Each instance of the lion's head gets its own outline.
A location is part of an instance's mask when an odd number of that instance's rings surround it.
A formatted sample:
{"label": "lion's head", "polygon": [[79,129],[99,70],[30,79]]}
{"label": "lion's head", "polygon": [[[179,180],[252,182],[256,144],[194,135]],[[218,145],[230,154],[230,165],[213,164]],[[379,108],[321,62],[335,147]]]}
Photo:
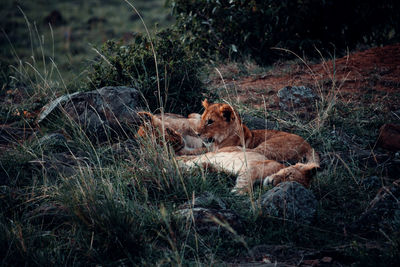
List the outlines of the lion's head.
{"label": "lion's head", "polygon": [[223,103],[219,103],[211,104],[206,99],[201,103],[205,109],[204,113],[202,115],[200,124],[197,130],[199,135],[204,141],[209,143],[214,142],[218,144],[222,143],[224,140],[233,135],[240,129],[241,121],[236,111],[228,104]]}
{"label": "lion's head", "polygon": [[265,178],[264,183],[265,186],[271,184],[275,186],[280,183],[286,181],[294,181],[298,182],[304,186],[309,187],[312,177],[315,175],[316,171],[319,167],[319,165],[315,163],[311,163],[305,164],[301,163],[297,163],[297,164],[284,168],[280,170],[276,173]]}
{"label": "lion's head", "polygon": [[[165,137],[167,144],[171,145],[175,152],[181,150],[185,145],[182,135],[177,132],[168,126],[168,124],[164,122],[164,127],[163,127],[163,123],[160,119],[148,112],[142,111],[137,113],[141,120],[141,124],[138,131],[138,135],[142,137],[149,137],[155,140],[159,145],[163,145],[163,139],[164,141],[163,134]],[[164,135],[163,133],[163,128],[164,129]]]}

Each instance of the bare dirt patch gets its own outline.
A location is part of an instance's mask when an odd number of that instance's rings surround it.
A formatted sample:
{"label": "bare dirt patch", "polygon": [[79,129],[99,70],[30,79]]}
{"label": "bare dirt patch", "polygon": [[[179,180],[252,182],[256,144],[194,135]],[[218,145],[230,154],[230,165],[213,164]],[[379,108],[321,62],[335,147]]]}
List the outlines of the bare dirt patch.
{"label": "bare dirt patch", "polygon": [[[272,69],[261,74],[244,77],[237,80],[229,79],[226,81],[231,95],[235,95],[240,103],[261,107],[266,103],[267,108],[278,108],[278,100],[276,93],[282,88],[286,86],[298,86],[302,85],[312,87],[319,93],[328,94],[335,88],[338,97],[345,101],[366,103],[379,101],[385,104],[388,111],[398,110],[400,107],[400,44],[388,45],[390,46],[372,48],[361,52],[356,52],[335,60],[323,61],[318,64],[307,65],[301,62],[295,64],[277,63]],[[218,80],[218,86],[223,86]]]}

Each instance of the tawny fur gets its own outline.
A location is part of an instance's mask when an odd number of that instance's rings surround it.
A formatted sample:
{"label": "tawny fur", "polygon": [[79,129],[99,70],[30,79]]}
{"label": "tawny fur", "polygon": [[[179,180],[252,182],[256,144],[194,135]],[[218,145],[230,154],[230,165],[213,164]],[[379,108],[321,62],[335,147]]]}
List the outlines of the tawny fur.
{"label": "tawny fur", "polygon": [[311,179],[315,172],[315,170],[319,168],[319,165],[312,163],[302,164],[304,163],[298,163],[291,166],[286,167],[271,175],[265,177],[264,182],[264,186],[268,185],[272,185],[274,186],[282,182],[289,181],[295,181],[301,184],[306,187],[310,186]]}
{"label": "tawny fur", "polygon": [[177,114],[167,113],[154,115],[148,112],[142,111],[138,113],[142,120],[142,124],[139,128],[138,135],[142,137],[150,135],[157,140],[160,145],[164,139],[161,133],[164,131],[164,136],[167,143],[170,144],[178,155],[197,154],[208,151],[203,144],[202,139],[198,137],[197,133],[194,130],[198,128],[200,121],[202,115],[195,113],[190,114],[187,118]]}
{"label": "tawny fur", "polygon": [[286,181],[297,181],[305,186],[309,186],[312,175],[311,171],[319,166],[313,163],[307,164],[298,163],[288,167],[276,161],[267,159],[264,155],[253,151],[244,151],[239,147],[227,147],[221,149],[217,152],[211,152],[197,156],[183,156],[178,158],[179,161],[184,163],[184,166],[189,167],[198,166],[209,169],[213,171],[223,171],[237,175],[237,179],[233,191],[241,194],[247,192],[251,192],[254,183],[258,181],[263,182],[264,186],[271,184],[275,186],[281,182]]}
{"label": "tawny fur", "polygon": [[263,154],[269,159],[284,162],[291,161],[300,162],[304,157],[308,163],[313,163],[319,166],[319,156],[309,144],[301,137],[297,135],[281,131],[271,130],[251,130],[243,124],[237,112],[228,104],[221,103],[211,104],[205,99],[202,103],[205,109],[202,115],[200,124],[198,128],[198,132],[201,138],[205,141],[210,141],[214,143],[214,152],[224,147],[235,146],[244,146],[247,151],[257,152]]}
{"label": "tawny fur", "polygon": [[[198,165],[216,171],[223,171],[238,175],[233,191],[240,193],[250,192],[254,183],[258,181],[264,181],[264,185],[271,184],[275,185],[283,181],[296,181],[306,186],[309,185],[311,177],[309,170],[317,168],[317,164],[303,164],[299,163],[293,166],[288,167],[274,160],[269,159],[264,155],[254,150],[245,149],[239,146],[228,146],[219,149],[217,152],[211,152],[197,156],[182,156],[177,159],[187,167],[191,167]],[[189,154],[198,149],[204,149],[199,142],[199,138],[192,129],[197,126],[200,119],[200,115],[192,114],[187,118],[181,116],[176,114],[165,113],[162,121],[161,115],[153,115],[147,112],[139,112],[139,116],[143,119],[143,123],[139,129],[138,134],[143,137],[149,135],[161,145],[164,140],[173,147],[177,153],[183,151],[183,154]],[[197,141],[192,143],[184,140],[192,140],[187,137],[189,136]],[[164,135],[161,134],[164,129]]]}

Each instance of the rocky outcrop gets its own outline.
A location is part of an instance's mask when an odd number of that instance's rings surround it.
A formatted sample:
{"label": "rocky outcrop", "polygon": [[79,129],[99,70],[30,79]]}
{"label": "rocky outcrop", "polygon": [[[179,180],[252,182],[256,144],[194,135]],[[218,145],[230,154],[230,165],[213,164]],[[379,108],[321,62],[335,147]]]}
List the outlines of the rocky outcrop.
{"label": "rocky outcrop", "polygon": [[139,104],[140,92],[133,88],[121,86],[122,87],[104,87],[100,89],[87,92],[79,92],[62,96],[53,101],[44,107],[38,117],[38,123],[45,121],[48,116],[58,110],[62,110],[79,128],[83,130],[86,135],[100,142],[108,140],[113,136],[124,137],[131,127],[138,122],[138,117],[135,111],[139,109]]}
{"label": "rocky outcrop", "polygon": [[297,182],[283,182],[262,195],[260,200],[262,212],[266,215],[295,221],[299,223],[310,224],[312,221],[316,212],[317,205],[317,201],[313,193]]}

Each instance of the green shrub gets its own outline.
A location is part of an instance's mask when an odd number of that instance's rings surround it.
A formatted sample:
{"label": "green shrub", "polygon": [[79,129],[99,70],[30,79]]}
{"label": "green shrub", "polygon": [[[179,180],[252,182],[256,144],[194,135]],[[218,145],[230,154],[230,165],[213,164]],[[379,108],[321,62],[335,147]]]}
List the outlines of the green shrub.
{"label": "green shrub", "polygon": [[160,107],[158,88],[159,83],[162,103],[166,111],[171,112],[184,113],[196,111],[200,109],[201,101],[205,92],[205,88],[198,76],[202,64],[199,58],[195,56],[186,49],[178,38],[177,33],[171,30],[167,30],[159,33],[152,39],[157,59],[158,71],[159,77],[157,77],[156,66],[151,44],[148,38],[138,35],[132,43],[123,47],[118,43],[113,41],[109,41],[104,44],[100,52],[102,55],[93,66],[93,68],[89,75],[90,83],[88,84],[90,89],[100,88],[104,86],[112,86],[123,85],[135,87],[141,91],[145,99],[145,103],[153,111]]}
{"label": "green shrub", "polygon": [[359,43],[363,43],[379,45],[388,41],[399,39],[400,20],[398,11],[400,6],[399,2],[388,0],[381,1],[341,0],[328,0],[324,1],[314,0],[284,0],[280,1],[268,0],[194,0],[190,1],[182,0],[170,0],[171,4],[177,19],[177,27],[185,36],[186,42],[199,51],[208,54],[218,54],[224,57],[233,57],[243,55],[250,55],[260,63],[267,63],[276,59],[277,53],[269,48],[274,47],[283,47],[298,53],[316,53],[314,46],[320,49],[327,48],[327,51],[332,51],[333,46],[340,48],[353,47]]}

